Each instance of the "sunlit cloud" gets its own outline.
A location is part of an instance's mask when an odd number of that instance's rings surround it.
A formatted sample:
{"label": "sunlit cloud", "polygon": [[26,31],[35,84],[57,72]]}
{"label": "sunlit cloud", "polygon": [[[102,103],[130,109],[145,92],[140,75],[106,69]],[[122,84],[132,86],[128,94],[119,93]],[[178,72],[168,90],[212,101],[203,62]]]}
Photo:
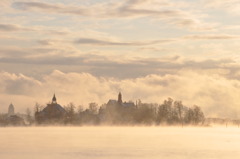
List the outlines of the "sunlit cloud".
{"label": "sunlit cloud", "polygon": [[65,105],[70,102],[87,106],[88,102],[96,102],[100,104],[105,103],[110,99],[115,99],[117,95],[118,91],[122,91],[124,101],[141,99],[144,102],[160,103],[168,97],[171,97],[178,100],[183,100],[184,104],[190,106],[195,104],[200,105],[207,116],[222,116],[227,117],[231,115],[235,115],[239,110],[238,106],[239,100],[238,96],[239,92],[240,82],[237,80],[229,80],[220,75],[215,75],[210,73],[206,74],[201,74],[197,71],[183,70],[171,75],[160,75],[154,74],[134,79],[125,79],[121,80],[112,78],[97,77],[87,73],[66,73],[56,70],[54,72],[43,76],[42,80],[39,80],[19,74],[12,74],[5,72],[0,73],[1,78],[0,82],[3,87],[1,89],[1,97],[8,95],[12,97],[12,102],[7,98],[1,101],[1,105],[8,103],[13,102],[18,110],[24,110],[25,105],[25,101],[18,101],[16,97],[21,96],[26,98],[30,98],[27,103],[27,107],[33,107],[36,101],[44,105],[46,102],[50,101],[51,97],[54,92],[57,94],[58,102]]}

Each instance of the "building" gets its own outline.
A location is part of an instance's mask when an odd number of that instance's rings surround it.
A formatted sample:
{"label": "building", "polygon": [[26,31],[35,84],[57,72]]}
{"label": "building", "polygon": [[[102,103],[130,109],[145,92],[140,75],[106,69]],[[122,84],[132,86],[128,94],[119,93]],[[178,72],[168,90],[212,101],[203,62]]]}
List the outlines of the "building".
{"label": "building", "polygon": [[132,121],[133,115],[136,110],[136,107],[134,103],[132,102],[123,102],[122,96],[121,92],[119,92],[117,100],[113,99],[111,99],[107,102],[106,107],[106,109],[102,109],[99,111],[100,117],[102,123],[113,124],[126,124]]}
{"label": "building", "polygon": [[8,116],[11,116],[15,114],[15,110],[13,104],[11,103],[8,108]]}
{"label": "building", "polygon": [[19,115],[21,114],[16,114],[15,111],[14,105],[11,103],[8,108],[8,112],[5,116],[2,122],[4,123],[2,124],[6,126],[9,125],[17,126],[21,126],[25,125],[24,119]]}
{"label": "building", "polygon": [[35,118],[38,123],[60,123],[64,122],[65,118],[67,114],[66,110],[60,105],[57,102],[57,100],[55,94],[54,95],[52,99],[52,102],[49,104],[42,110],[40,112],[38,109],[36,113],[35,111]]}
{"label": "building", "polygon": [[110,99],[107,104],[107,108],[114,107],[130,108],[136,107],[134,106],[136,105],[132,102],[123,102],[122,97],[122,95],[120,91],[118,95],[118,100]]}

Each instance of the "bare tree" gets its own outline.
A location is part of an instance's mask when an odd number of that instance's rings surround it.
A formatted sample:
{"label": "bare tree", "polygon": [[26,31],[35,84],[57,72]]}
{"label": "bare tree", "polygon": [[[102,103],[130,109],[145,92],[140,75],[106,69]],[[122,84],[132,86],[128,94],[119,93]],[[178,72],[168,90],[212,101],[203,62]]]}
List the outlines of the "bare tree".
{"label": "bare tree", "polygon": [[183,106],[182,101],[175,101],[174,103],[174,107],[176,111],[178,118],[180,120],[182,127],[183,125]]}
{"label": "bare tree", "polygon": [[74,121],[75,115],[75,105],[71,102],[66,106],[64,106],[65,109],[67,113],[67,117],[69,123],[70,121],[70,123]]}
{"label": "bare tree", "polygon": [[98,112],[98,104],[94,103],[89,103],[89,112],[92,114],[97,114]]}

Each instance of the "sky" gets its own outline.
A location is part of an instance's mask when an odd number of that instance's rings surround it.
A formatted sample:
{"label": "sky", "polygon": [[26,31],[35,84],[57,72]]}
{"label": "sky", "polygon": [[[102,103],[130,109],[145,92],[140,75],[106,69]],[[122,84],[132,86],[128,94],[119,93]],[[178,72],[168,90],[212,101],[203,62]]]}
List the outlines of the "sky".
{"label": "sky", "polygon": [[116,99],[118,92],[122,92],[124,101],[135,101],[139,99],[143,102],[160,103],[169,97],[178,100],[182,100],[186,106],[199,105],[208,117],[231,117],[236,118],[240,117],[240,57],[239,53],[240,31],[240,0],[234,0],[135,0],[47,0],[0,0],[0,112],[6,112],[8,105],[12,102],[17,112],[24,112],[27,107],[33,108],[36,102],[45,105],[51,100],[53,93],[57,94],[58,104],[65,105],[72,102],[76,105],[83,105],[87,107],[88,103],[95,102],[101,105],[111,99]]}

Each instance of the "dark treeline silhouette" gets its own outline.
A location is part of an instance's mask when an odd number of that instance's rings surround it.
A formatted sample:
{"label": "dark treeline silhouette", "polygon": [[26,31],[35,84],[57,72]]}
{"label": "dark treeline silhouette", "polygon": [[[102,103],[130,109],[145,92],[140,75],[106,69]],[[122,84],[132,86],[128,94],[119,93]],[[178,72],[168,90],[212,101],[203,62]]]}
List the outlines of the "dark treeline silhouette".
{"label": "dark treeline silhouette", "polygon": [[51,102],[44,107],[36,103],[32,114],[29,108],[26,109],[26,114],[20,115],[14,113],[14,107],[10,105],[8,114],[4,114],[0,115],[0,125],[4,126],[11,125],[17,126],[22,125],[74,125],[78,126],[83,125],[182,125],[180,126],[189,125],[204,125],[205,118],[203,113],[200,107],[195,105],[191,107],[184,106],[181,101],[175,101],[170,98],[164,100],[162,104],[142,103],[141,100],[136,101],[136,103],[130,102],[123,102],[121,93],[119,93],[118,100],[109,100],[107,104],[103,104],[100,106],[96,103],[90,103],[87,107],[81,106],[77,106],[72,103],[70,103],[63,107],[57,103],[57,100],[54,94]]}
{"label": "dark treeline silhouette", "polygon": [[[141,100],[138,100],[135,105],[133,102],[122,102],[121,98],[117,100],[111,100],[106,104],[99,106],[95,103],[89,103],[88,107],[85,109],[81,106],[76,107],[73,103],[69,103],[69,104],[63,107],[64,111],[58,114],[56,110],[58,106],[55,102],[55,109],[50,103],[46,108],[40,107],[37,103],[35,109],[35,124],[56,124],[79,125],[183,125],[203,125],[205,120],[204,115],[199,106],[187,107],[183,105],[181,101],[174,101],[173,99],[169,98],[161,104],[142,103]],[[50,108],[54,108],[52,111]]]}

